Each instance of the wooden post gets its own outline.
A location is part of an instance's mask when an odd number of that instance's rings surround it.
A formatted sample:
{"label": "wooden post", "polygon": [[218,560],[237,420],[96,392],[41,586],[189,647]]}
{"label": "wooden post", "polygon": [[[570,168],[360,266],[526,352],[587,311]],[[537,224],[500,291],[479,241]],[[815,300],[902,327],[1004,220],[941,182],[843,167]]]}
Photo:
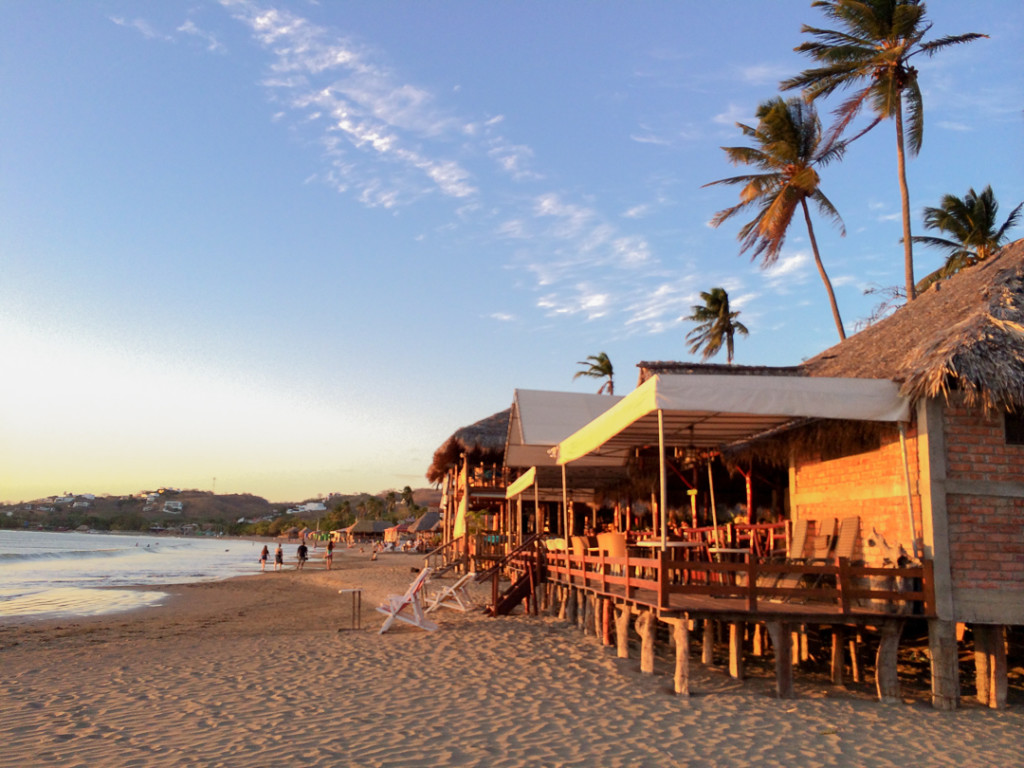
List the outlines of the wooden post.
{"label": "wooden post", "polygon": [[764,646],[763,639],[764,629],[760,623],[755,623],[752,627],[751,637],[752,641],[752,655],[756,657],[762,657],[764,654]]}
{"label": "wooden post", "polygon": [[978,702],[987,706],[990,699],[990,682],[991,678],[990,665],[991,658],[990,645],[990,635],[988,626],[975,624],[972,628],[974,645],[976,696]]}
{"label": "wooden post", "polygon": [[616,615],[615,619],[616,633],[616,654],[618,658],[629,658],[629,623],[631,616],[631,611],[627,604],[616,606]]}
{"label": "wooden post", "polygon": [[785,622],[770,621],[765,624],[770,636],[775,656],[776,692],[777,697],[781,699],[795,698],[792,669],[790,630],[789,624]]}
{"label": "wooden post", "polygon": [[833,685],[840,686],[844,685],[844,671],[843,648],[845,637],[845,629],[840,626],[834,626],[832,630],[831,645],[831,681]]}
{"label": "wooden post", "polygon": [[990,675],[989,690],[989,707],[996,709],[1005,709],[1007,704],[1008,684],[1005,632],[1004,626],[999,625],[989,627],[991,652],[989,666]]}
{"label": "wooden post", "polygon": [[703,626],[702,651],[702,664],[706,666],[710,666],[714,664],[714,642],[715,632],[714,621],[710,619],[704,619]]}
{"label": "wooden post", "polygon": [[593,634],[603,642],[604,608],[604,599],[597,595],[593,595],[592,602]]}
{"label": "wooden post", "polygon": [[564,618],[571,624],[576,624],[578,616],[578,608],[576,590],[572,587],[565,587],[566,593],[566,597],[564,603]]}
{"label": "wooden post", "polygon": [[888,619],[883,621],[880,631],[881,635],[876,658],[876,686],[879,698],[882,703],[900,703],[900,689],[898,677],[898,648],[904,620]]}
{"label": "wooden post", "polygon": [[601,613],[601,631],[602,643],[605,647],[613,645],[611,628],[612,604],[611,600],[606,598],[602,598],[601,603],[602,608]]}
{"label": "wooden post", "polygon": [[928,620],[931,673],[931,701],[934,709],[949,711],[957,709],[959,697],[959,681],[958,650],[955,623],[938,619]]}
{"label": "wooden post", "polygon": [[732,621],[729,625],[729,673],[731,678],[742,680],[744,676],[743,652],[744,624],[742,621]]}
{"label": "wooden post", "polygon": [[859,652],[862,641],[860,630],[855,635],[849,642],[849,651],[851,667],[851,675],[853,682],[858,683],[862,681]]}
{"label": "wooden post", "polygon": [[676,695],[690,696],[689,677],[689,655],[690,651],[689,634],[689,620],[685,618],[662,619],[672,627],[672,634],[674,641],[676,655],[675,659],[674,688]]}
{"label": "wooden post", "polygon": [[636,630],[641,638],[641,659],[640,670],[642,674],[652,675],[654,670],[655,619],[652,611],[642,611],[639,615],[636,622]]}

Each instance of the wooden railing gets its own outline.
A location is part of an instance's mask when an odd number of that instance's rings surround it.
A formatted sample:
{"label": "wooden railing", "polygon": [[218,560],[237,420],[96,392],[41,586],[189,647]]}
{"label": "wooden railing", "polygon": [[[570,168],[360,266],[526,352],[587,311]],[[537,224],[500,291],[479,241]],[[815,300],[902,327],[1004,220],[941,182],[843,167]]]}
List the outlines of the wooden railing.
{"label": "wooden railing", "polygon": [[785,605],[799,613],[802,606],[816,606],[815,613],[851,614],[860,613],[935,615],[933,563],[925,560],[921,565],[897,568],[856,565],[843,558],[835,565],[811,565],[800,563],[763,563],[749,557],[740,562],[713,562],[673,560],[669,551],[648,558],[594,556],[548,551],[546,555],[546,573],[549,580],[582,588],[662,610],[686,610],[687,603],[709,596],[733,601],[738,610],[753,613],[765,609],[777,612]]}
{"label": "wooden railing", "polygon": [[468,535],[452,540],[425,554],[424,559],[424,565],[435,570],[446,569],[464,561],[468,561]]}

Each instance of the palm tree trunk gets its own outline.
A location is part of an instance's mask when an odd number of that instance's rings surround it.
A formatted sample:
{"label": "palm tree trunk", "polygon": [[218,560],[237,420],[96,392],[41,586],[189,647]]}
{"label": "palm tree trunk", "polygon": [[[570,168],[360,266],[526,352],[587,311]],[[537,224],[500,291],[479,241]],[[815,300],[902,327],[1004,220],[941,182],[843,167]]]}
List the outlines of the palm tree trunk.
{"label": "palm tree trunk", "polygon": [[909,191],[907,183],[901,94],[897,94],[897,106],[895,116],[897,143],[898,172],[901,197],[901,206],[903,225],[903,235],[905,266],[905,277],[907,301],[913,301],[916,297],[914,274],[910,213]]}
{"label": "palm tree trunk", "polygon": [[808,209],[806,199],[801,199],[801,203],[813,253],[816,265],[828,295],[833,316],[841,341],[847,339],[832,285],[821,260]]}

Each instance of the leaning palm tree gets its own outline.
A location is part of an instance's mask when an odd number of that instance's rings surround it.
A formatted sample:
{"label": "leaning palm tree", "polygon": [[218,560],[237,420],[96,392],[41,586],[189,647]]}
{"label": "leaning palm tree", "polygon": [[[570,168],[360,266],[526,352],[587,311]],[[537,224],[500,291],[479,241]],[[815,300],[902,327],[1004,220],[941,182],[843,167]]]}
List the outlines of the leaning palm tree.
{"label": "leaning palm tree", "polygon": [[732,163],[752,166],[762,171],[714,181],[705,186],[721,184],[742,184],[740,203],[717,213],[710,224],[716,227],[739,212],[755,206],[756,216],[741,228],[738,237],[741,242],[741,253],[752,249],[752,258],[762,257],[761,267],[769,267],[777,261],[796,210],[800,208],[806,225],[816,266],[825,287],[840,340],[846,337],[832,285],[822,262],[810,217],[808,200],[812,201],[821,213],[838,225],[844,235],[841,218],[833,205],[820,189],[820,180],[816,168],[841,157],[846,146],[840,142],[826,143],[822,141],[821,123],[813,106],[796,97],[785,101],[780,97],[775,97],[760,104],[756,114],[759,122],[756,128],[737,123],[743,134],[753,140],[754,147],[722,147]]}
{"label": "leaning palm tree", "polygon": [[699,323],[687,336],[686,340],[691,343],[689,352],[694,355],[703,348],[702,362],[719,353],[724,343],[727,353],[727,362],[732,365],[734,348],[734,334],[748,335],[748,329],[736,319],[740,315],[740,311],[730,311],[728,293],[722,287],[714,287],[708,292],[700,292],[704,305],[696,305],[692,306],[693,314],[685,319]]}
{"label": "leaning palm tree", "polygon": [[944,265],[920,281],[916,287],[918,292],[922,292],[935,282],[989,257],[1006,242],[1008,230],[1015,226],[1024,206],[1024,202],[1014,208],[1002,225],[997,225],[998,203],[990,186],[986,186],[980,195],[971,187],[963,198],[950,194],[943,196],[939,207],[925,207],[924,212],[924,222],[927,229],[946,233],[948,237],[917,236],[913,238],[915,242],[938,248],[946,253],[946,260]]}
{"label": "leaning palm tree", "polygon": [[[781,83],[783,89],[801,88],[810,100],[850,87],[858,90],[836,110],[839,119],[833,130],[839,136],[867,101],[876,117],[858,136],[888,118],[894,118],[896,131],[898,176],[901,196],[906,290],[908,302],[915,298],[909,193],[906,180],[905,155],[907,148],[913,156],[920,152],[923,136],[923,103],[916,70],[909,61],[921,52],[929,56],[944,48],[988,36],[972,33],[942,37],[929,42],[922,42],[932,25],[926,21],[924,0],[817,0],[811,5],[822,9],[826,17],[838,24],[839,29],[823,29],[804,25],[801,30],[815,38],[796,47],[796,51],[808,54],[823,65],[806,71]],[[904,115],[907,121],[904,135]]]}
{"label": "leaning palm tree", "polygon": [[573,380],[583,376],[597,378],[607,379],[598,390],[598,394],[602,394],[606,392],[610,395],[614,395],[613,370],[612,364],[606,353],[602,352],[596,355],[591,355],[587,356],[586,361],[579,361],[577,365],[588,366],[583,370],[579,371],[574,375]]}

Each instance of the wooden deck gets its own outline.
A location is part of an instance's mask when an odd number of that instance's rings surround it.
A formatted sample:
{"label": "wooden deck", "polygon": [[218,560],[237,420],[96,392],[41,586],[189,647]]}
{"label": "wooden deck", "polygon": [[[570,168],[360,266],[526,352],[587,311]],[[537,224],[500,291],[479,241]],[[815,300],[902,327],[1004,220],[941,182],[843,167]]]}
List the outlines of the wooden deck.
{"label": "wooden deck", "polygon": [[[670,552],[647,558],[617,558],[568,555],[564,552],[540,552],[541,568],[547,581],[564,586],[572,586],[613,601],[653,611],[661,618],[681,617],[718,619],[728,621],[777,621],[823,624],[866,625],[894,618],[929,618],[935,616],[931,561],[905,568],[867,568],[841,560],[838,565],[812,565],[788,563],[760,563],[748,557],[742,562],[698,562],[671,559]],[[512,560],[514,569],[536,568],[535,553],[527,551]]]}

